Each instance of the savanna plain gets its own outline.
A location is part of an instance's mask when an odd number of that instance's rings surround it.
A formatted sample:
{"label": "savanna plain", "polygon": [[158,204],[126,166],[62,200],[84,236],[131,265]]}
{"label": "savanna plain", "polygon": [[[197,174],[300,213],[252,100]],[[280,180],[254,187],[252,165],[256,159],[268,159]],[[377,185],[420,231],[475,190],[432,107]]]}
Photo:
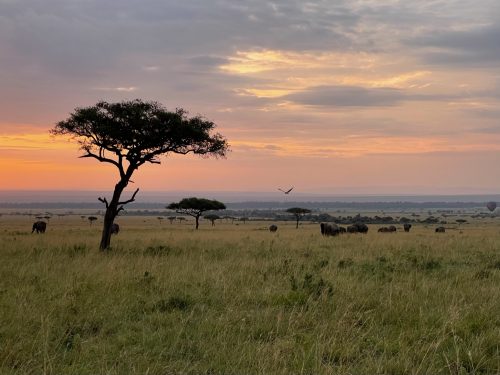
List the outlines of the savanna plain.
{"label": "savanna plain", "polygon": [[411,232],[377,233],[377,225],[371,225],[367,235],[351,234],[325,238],[320,235],[319,225],[305,222],[297,230],[293,222],[279,223],[278,233],[269,233],[268,222],[218,223],[213,227],[205,221],[196,232],[192,223],[160,223],[153,217],[120,217],[121,232],[112,238],[112,249],[106,253],[98,250],[101,228],[98,221],[91,226],[76,216],[52,217],[45,234],[31,234],[32,218],[5,214],[0,219],[0,374],[496,374],[500,373],[500,229],[496,218],[471,220],[461,226],[455,225],[445,233],[435,233],[432,225],[414,224]]}

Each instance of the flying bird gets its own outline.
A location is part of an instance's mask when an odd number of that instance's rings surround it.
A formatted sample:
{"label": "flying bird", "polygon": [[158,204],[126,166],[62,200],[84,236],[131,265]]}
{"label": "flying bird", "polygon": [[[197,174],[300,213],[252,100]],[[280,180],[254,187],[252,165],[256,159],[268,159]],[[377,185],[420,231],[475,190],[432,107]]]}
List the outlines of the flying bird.
{"label": "flying bird", "polygon": [[279,191],[283,192],[283,193],[288,195],[294,188],[295,187],[291,187],[290,189],[286,191],[281,189],[282,188],[278,188]]}

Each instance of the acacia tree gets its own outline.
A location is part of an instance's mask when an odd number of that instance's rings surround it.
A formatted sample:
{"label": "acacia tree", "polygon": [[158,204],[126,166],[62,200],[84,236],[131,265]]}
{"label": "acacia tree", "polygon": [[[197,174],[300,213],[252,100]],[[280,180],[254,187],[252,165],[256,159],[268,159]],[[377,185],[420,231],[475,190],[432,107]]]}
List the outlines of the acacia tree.
{"label": "acacia tree", "polygon": [[200,116],[188,117],[185,110],[168,111],[160,103],[136,100],[113,103],[102,101],[93,106],[75,109],[68,119],[60,122],[51,130],[51,134],[69,136],[77,141],[83,153],[82,158],[91,158],[115,166],[120,174],[110,201],[105,197],[97,198],[106,206],[100,250],[109,249],[113,221],[126,204],[134,201],[139,189],[136,189],[129,199],[121,200],[121,195],[129,183],[134,172],[145,163],[160,164],[160,155],[193,153],[204,156],[224,157],[228,149],[227,140],[218,133],[212,133],[216,125]]}
{"label": "acacia tree", "polygon": [[211,221],[212,226],[215,226],[215,221],[221,218],[219,216],[215,214],[207,214],[209,215],[204,215],[203,217],[208,220]]}
{"label": "acacia tree", "polygon": [[180,202],[168,204],[167,209],[175,210],[177,213],[184,214],[191,216],[195,218],[195,229],[198,229],[199,225],[199,219],[203,212],[209,211],[213,211],[225,209],[226,207],[223,203],[216,200],[212,200],[201,198],[192,197],[190,198],[183,198]]}
{"label": "acacia tree", "polygon": [[298,228],[299,222],[306,214],[311,213],[311,210],[303,208],[295,207],[285,210],[285,211],[294,215],[296,220],[296,228]]}

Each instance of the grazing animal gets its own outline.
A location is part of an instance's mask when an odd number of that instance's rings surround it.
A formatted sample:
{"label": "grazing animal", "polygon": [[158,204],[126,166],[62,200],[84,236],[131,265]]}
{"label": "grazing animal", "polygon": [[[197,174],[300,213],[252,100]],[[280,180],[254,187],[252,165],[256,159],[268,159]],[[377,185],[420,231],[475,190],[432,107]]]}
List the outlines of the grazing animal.
{"label": "grazing animal", "polygon": [[47,224],[43,221],[38,221],[34,223],[32,227],[32,233],[36,231],[36,233],[45,233]]}
{"label": "grazing animal", "polygon": [[411,224],[407,223],[405,223],[404,226],[404,231],[406,232],[410,232],[410,230],[412,226]]}
{"label": "grazing animal", "polygon": [[279,229],[278,228],[277,226],[273,224],[274,225],[269,226],[269,231],[274,233],[275,232]]}
{"label": "grazing animal", "polygon": [[435,230],[436,233],[445,233],[445,227],[437,227]]}
{"label": "grazing animal", "polygon": [[389,233],[398,231],[396,230],[398,229],[394,226],[392,225],[388,227],[382,227],[378,229],[378,232],[385,233]]}
{"label": "grazing animal", "polygon": [[347,227],[347,232],[352,233],[362,233],[366,234],[367,233],[369,228],[368,227],[366,224],[362,223],[356,223]]}
{"label": "grazing animal", "polygon": [[118,234],[120,230],[120,228],[118,224],[117,223],[113,223],[111,227],[111,234]]}
{"label": "grazing animal", "polygon": [[339,227],[335,224],[321,223],[320,225],[321,233],[322,235],[327,236],[335,236],[339,234],[341,232],[340,231]]}

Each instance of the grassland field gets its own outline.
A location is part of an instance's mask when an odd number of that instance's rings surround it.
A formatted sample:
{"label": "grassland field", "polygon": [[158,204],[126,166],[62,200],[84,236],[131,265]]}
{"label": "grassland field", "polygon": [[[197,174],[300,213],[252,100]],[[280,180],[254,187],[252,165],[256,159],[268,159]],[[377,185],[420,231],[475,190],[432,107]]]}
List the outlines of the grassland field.
{"label": "grassland field", "polygon": [[32,217],[5,215],[0,218],[0,374],[500,374],[500,226],[497,219],[470,221],[462,226],[454,225],[444,234],[434,233],[434,226],[415,224],[410,233],[377,233],[378,226],[371,225],[368,235],[350,234],[329,238],[320,236],[318,224],[304,223],[296,230],[293,222],[279,223],[275,235],[267,230],[268,222],[227,223],[218,221],[214,228],[204,221],[196,232],[192,223],[159,223],[155,217],[122,217],[119,221],[122,231],[112,239],[112,249],[105,253],[98,251],[101,227],[98,222],[91,226],[77,216],[55,217],[50,220],[46,234],[31,234]]}

